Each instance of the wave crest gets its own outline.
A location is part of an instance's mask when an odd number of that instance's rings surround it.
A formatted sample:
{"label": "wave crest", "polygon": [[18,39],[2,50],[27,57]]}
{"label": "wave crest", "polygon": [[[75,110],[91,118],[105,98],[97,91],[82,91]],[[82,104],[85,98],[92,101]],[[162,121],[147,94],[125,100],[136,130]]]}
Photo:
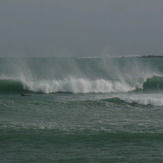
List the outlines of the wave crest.
{"label": "wave crest", "polygon": [[67,92],[72,93],[101,93],[130,92],[139,90],[146,91],[150,91],[152,90],[159,91],[163,90],[163,77],[159,76],[153,76],[153,77],[145,79],[137,80],[136,83],[134,79],[133,79],[129,81],[127,80],[118,80],[111,80],[99,79],[93,80],[81,78],[77,78],[69,77],[62,80],[55,80],[57,79],[51,80],[27,80],[24,78],[20,79],[22,80],[10,79],[4,79],[0,80],[0,92],[21,92],[25,90],[27,91],[45,93]]}

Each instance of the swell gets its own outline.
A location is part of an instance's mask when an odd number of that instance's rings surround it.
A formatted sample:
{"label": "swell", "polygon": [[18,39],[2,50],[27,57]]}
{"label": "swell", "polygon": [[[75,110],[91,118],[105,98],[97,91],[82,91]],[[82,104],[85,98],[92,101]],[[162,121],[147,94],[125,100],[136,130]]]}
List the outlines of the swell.
{"label": "swell", "polygon": [[[140,139],[149,140],[163,140],[163,133],[157,132],[132,132],[108,132],[104,131],[92,132],[87,132],[89,131],[83,132],[79,131],[75,132],[69,131],[71,132],[57,130],[51,129],[34,129],[30,128],[26,129],[21,128],[13,131],[13,129],[11,128],[0,129],[4,132],[1,132],[0,135],[1,140],[15,140],[19,139],[20,140],[28,138],[28,140],[34,141],[38,141],[42,140],[44,141],[60,143],[63,141],[63,144],[66,139],[70,142],[78,141],[83,142],[83,141],[92,142],[103,141],[110,140],[110,141],[119,139],[128,141],[129,139],[136,140]],[[11,133],[12,130],[12,135]],[[39,136],[39,140],[38,138]]]}
{"label": "swell", "polygon": [[76,78],[70,77],[60,80],[53,79],[47,80],[29,80],[21,79],[23,80],[7,79],[1,79],[0,82],[0,93],[19,93],[25,91],[35,92],[46,93],[54,93],[58,92],[73,93],[105,93],[122,92],[126,92],[145,91],[143,92],[150,91],[163,91],[163,77],[159,76],[154,76],[146,79],[142,79],[137,83],[131,80],[129,82],[127,78],[126,82],[124,79],[123,81],[119,80],[111,80],[99,79],[93,80],[81,78]]}

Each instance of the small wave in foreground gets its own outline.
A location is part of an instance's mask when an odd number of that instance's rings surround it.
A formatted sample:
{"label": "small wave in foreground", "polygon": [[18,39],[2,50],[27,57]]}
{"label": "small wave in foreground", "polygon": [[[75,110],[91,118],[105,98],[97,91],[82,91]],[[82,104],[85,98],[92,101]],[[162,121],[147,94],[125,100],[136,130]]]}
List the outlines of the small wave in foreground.
{"label": "small wave in foreground", "polygon": [[131,95],[119,96],[106,99],[103,101],[112,102],[118,104],[123,104],[121,103],[127,104],[125,103],[132,105],[138,104],[139,105],[143,105],[148,106],[146,105],[157,106],[163,106],[163,100],[162,95],[153,95],[145,94],[141,94],[139,95]]}

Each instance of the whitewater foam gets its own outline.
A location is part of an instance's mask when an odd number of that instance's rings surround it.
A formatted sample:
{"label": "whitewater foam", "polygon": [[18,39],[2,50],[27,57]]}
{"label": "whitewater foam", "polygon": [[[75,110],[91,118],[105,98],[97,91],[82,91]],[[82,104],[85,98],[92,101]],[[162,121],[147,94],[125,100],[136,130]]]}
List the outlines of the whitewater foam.
{"label": "whitewater foam", "polygon": [[76,78],[68,77],[70,78],[66,78],[63,80],[49,80],[51,81],[43,80],[35,82],[31,81],[23,81],[24,88],[31,91],[36,92],[50,93],[61,92],[83,93],[102,93],[121,92],[127,92],[132,91],[136,88],[134,87],[130,87],[127,83],[119,81],[115,81],[115,82],[107,80],[102,79],[94,80],[94,81],[92,80],[80,78]]}
{"label": "whitewater foam", "polygon": [[[141,95],[133,95],[125,97],[119,97],[119,99],[131,104],[135,103],[143,105],[148,105],[159,106],[163,106],[163,100],[162,95],[151,95],[151,96],[148,94],[145,94]],[[156,97],[151,97],[154,96]]]}
{"label": "whitewater foam", "polygon": [[[13,77],[0,77],[0,87],[4,92],[5,90],[3,89],[7,89],[6,92],[9,91],[16,90],[20,91],[22,89],[34,92],[47,93],[65,92],[78,93],[106,93],[125,92],[129,92],[137,90],[149,91],[154,89],[156,92],[157,90],[161,91],[163,86],[163,77],[155,77],[144,79],[145,78],[138,79],[138,78],[125,81],[126,80],[112,80],[100,79],[92,80],[85,78],[80,78],[68,77],[61,80],[54,79],[46,80],[33,80],[29,79],[22,75],[23,76],[17,77],[19,78]],[[159,80],[160,82],[157,81]]]}

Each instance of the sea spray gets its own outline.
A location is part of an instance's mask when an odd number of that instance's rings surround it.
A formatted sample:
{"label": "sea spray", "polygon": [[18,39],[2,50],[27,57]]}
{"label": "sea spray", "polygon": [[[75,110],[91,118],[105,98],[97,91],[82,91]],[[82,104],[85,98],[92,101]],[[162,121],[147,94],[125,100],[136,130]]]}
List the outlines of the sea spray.
{"label": "sea spray", "polygon": [[31,91],[36,92],[50,93],[55,92],[63,92],[82,93],[102,93],[121,92],[127,92],[131,91],[135,89],[134,87],[131,87],[127,84],[123,82],[117,81],[114,82],[112,81],[100,79],[98,80],[90,80],[79,78],[75,79],[77,78],[68,77],[70,78],[66,78],[63,80],[52,80],[48,81],[44,80],[35,82],[29,81],[31,82],[24,82],[24,88]]}
{"label": "sea spray", "polygon": [[1,61],[0,80],[10,80],[20,82],[23,86],[24,90],[28,90],[34,92],[50,93],[54,92],[61,92],[84,93],[101,93],[122,92],[126,92],[133,91],[137,89],[143,89],[144,83],[150,78],[159,74],[157,71],[152,68],[152,66],[135,58],[79,58],[37,58],[19,59],[13,58],[15,59],[2,59]]}

